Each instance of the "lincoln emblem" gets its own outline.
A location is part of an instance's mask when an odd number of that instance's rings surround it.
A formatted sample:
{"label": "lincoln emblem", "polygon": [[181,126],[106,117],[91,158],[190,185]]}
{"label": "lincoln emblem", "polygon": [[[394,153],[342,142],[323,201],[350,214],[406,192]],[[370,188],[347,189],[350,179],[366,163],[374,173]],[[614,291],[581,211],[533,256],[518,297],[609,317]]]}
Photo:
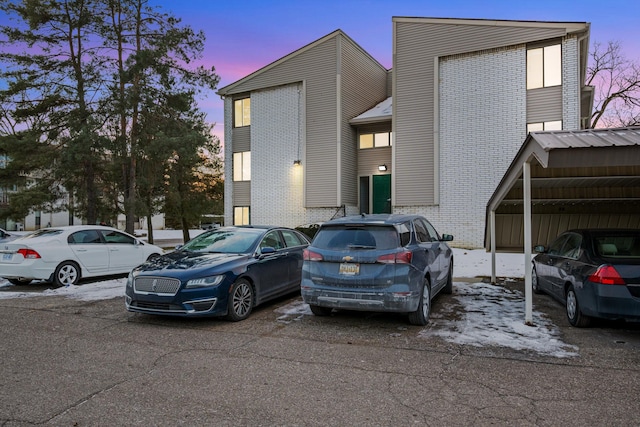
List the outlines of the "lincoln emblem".
{"label": "lincoln emblem", "polygon": [[152,283],[152,291],[155,292],[156,292],[157,280],[158,279],[154,279]]}

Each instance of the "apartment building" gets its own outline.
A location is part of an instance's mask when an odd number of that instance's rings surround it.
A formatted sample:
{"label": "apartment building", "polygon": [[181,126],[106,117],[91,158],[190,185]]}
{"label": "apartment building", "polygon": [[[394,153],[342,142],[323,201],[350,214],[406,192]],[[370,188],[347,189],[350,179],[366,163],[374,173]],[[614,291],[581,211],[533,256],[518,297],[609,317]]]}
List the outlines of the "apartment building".
{"label": "apartment building", "polygon": [[456,247],[484,247],[486,205],[530,131],[562,129],[580,130],[590,112],[592,91],[583,85],[588,51],[589,23],[572,22],[549,22],[393,17],[393,69],[387,70],[340,29],[335,31],[217,91],[225,99],[225,224],[275,224],[291,226],[327,220],[336,215],[364,213],[416,213],[426,215],[440,232],[454,234]]}

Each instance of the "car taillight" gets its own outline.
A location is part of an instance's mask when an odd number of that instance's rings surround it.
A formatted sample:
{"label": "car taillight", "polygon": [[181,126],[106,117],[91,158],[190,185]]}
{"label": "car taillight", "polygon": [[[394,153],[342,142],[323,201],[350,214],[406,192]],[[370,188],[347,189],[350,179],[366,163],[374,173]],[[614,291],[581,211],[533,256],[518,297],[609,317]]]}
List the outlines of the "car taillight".
{"label": "car taillight", "polygon": [[303,249],[303,259],[306,261],[323,261],[323,256],[320,254],[316,252],[307,249]]}
{"label": "car taillight", "polygon": [[410,264],[412,259],[412,252],[408,251],[403,251],[403,252],[387,254],[386,255],[382,255],[377,258],[377,262],[381,263],[390,264],[398,263],[399,264]]}
{"label": "car taillight", "polygon": [[596,272],[589,276],[589,281],[602,284],[609,285],[624,285],[626,284],[624,280],[617,271],[612,265],[601,265],[596,271]]}
{"label": "car taillight", "polygon": [[37,259],[41,258],[41,257],[38,252],[35,251],[35,250],[23,248],[24,249],[19,249],[17,253],[21,254],[22,255],[24,259]]}

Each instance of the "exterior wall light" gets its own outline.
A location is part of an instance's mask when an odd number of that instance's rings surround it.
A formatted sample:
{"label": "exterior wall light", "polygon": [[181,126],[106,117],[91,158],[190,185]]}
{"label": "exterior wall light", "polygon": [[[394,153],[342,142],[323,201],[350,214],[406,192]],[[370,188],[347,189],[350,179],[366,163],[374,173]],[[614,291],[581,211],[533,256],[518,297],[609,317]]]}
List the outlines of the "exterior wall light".
{"label": "exterior wall light", "polygon": [[378,165],[378,170],[381,171],[387,171],[387,165],[385,164],[381,164],[383,165]]}
{"label": "exterior wall light", "polygon": [[294,163],[293,161],[294,166],[300,166],[301,164],[301,160],[294,160]]}

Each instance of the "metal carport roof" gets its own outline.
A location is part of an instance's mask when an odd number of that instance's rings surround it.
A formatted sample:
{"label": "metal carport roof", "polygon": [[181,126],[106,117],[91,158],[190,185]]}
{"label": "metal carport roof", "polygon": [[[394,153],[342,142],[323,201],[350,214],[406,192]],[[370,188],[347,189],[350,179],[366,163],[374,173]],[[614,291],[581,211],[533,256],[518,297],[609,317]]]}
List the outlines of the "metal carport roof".
{"label": "metal carport roof", "polygon": [[[525,293],[527,305],[527,322],[531,321],[531,277],[532,213],[539,218],[552,217],[554,212],[561,212],[564,219],[554,230],[548,230],[550,221],[540,220],[536,225],[536,237],[542,238],[554,236],[562,227],[583,226],[625,226],[635,228],[640,227],[640,126],[623,128],[563,131],[532,132],[528,136],[487,204],[485,246],[492,249],[492,281],[495,281],[495,260],[496,242],[502,233],[513,233],[510,239],[524,245],[525,261]],[[519,218],[508,226],[496,226],[496,212],[507,218]]]}

